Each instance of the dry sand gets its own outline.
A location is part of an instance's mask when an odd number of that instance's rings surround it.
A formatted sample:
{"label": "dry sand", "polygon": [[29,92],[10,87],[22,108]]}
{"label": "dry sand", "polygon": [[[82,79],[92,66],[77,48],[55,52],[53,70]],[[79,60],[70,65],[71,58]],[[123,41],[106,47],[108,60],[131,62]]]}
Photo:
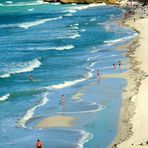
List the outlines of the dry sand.
{"label": "dry sand", "polygon": [[[133,28],[134,28],[140,32],[138,42],[139,40],[140,45],[134,52],[134,46],[137,47],[136,43],[138,44],[137,40],[135,43],[130,46],[129,54],[128,55],[131,66],[130,73],[129,71],[128,85],[123,95],[123,101],[121,111],[120,122],[118,134],[116,138],[112,147],[125,148],[133,148],[148,147],[148,77],[146,76],[148,73],[148,17],[139,10],[137,10],[137,12],[135,16],[136,20],[134,23],[133,18],[130,19],[125,23]],[[143,16],[144,14],[145,18],[140,18],[140,16]]]}
{"label": "dry sand", "polygon": [[46,128],[61,127],[70,127],[74,125],[75,118],[74,117],[64,116],[51,116],[53,117],[49,117],[44,119],[40,122],[37,124],[36,128]]}

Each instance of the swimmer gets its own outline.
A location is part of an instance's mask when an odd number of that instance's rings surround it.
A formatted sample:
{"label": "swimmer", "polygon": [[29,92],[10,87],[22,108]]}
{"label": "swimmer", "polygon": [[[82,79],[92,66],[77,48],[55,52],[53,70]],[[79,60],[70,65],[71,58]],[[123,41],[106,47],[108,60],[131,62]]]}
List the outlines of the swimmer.
{"label": "swimmer", "polygon": [[33,78],[31,74],[29,77],[30,82],[31,81],[33,81]]}

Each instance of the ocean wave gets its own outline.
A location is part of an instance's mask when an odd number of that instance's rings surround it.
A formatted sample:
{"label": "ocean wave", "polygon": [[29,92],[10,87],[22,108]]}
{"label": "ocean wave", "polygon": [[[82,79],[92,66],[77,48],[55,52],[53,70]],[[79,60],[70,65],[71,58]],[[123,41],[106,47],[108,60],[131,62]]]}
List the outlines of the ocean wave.
{"label": "ocean wave", "polygon": [[91,53],[95,53],[99,51],[99,49],[95,49],[97,50],[92,50]]}
{"label": "ocean wave", "polygon": [[80,34],[76,33],[78,34],[76,34],[69,36],[69,38],[74,39],[80,37]]}
{"label": "ocean wave", "polygon": [[109,45],[111,45],[121,42],[128,41],[128,40],[133,38],[139,34],[137,33],[135,33],[135,34],[121,38],[116,39],[112,40],[107,40],[103,42],[106,43]]}
{"label": "ocean wave", "polygon": [[14,2],[10,1],[6,1],[7,4],[12,4]]}
{"label": "ocean wave", "polygon": [[40,47],[34,48],[30,47],[29,50],[33,51],[37,51],[35,50],[39,51],[37,50],[42,51],[53,50],[57,50],[61,51],[62,50],[66,50],[74,48],[74,46],[72,45],[67,45],[65,46],[59,46],[55,47],[57,46],[53,47]]}
{"label": "ocean wave", "polygon": [[72,16],[74,14],[69,13],[67,14],[63,15],[65,16]]}
{"label": "ocean wave", "polygon": [[4,95],[0,97],[0,101],[4,101],[8,99],[10,96],[9,92],[8,94]]}
{"label": "ocean wave", "polygon": [[80,32],[85,32],[87,30],[85,29],[81,29]]}
{"label": "ocean wave", "polygon": [[27,10],[30,11],[30,12],[35,10],[33,9],[35,8],[32,8]]}
{"label": "ocean wave", "polygon": [[88,62],[97,58],[101,56],[99,55],[95,55],[97,56],[89,57],[87,60]]}
{"label": "ocean wave", "polygon": [[78,30],[79,28],[80,27],[74,26],[72,26],[72,29]]}
{"label": "ocean wave", "polygon": [[39,107],[44,105],[49,101],[48,96],[49,93],[46,92],[43,96],[43,99],[38,103],[40,104],[38,104],[27,111],[25,115],[17,122],[17,126],[20,127],[26,128],[26,123],[33,117],[35,110]]}
{"label": "ocean wave", "polygon": [[74,48],[74,46],[72,45],[69,45],[65,46],[54,47],[44,48],[40,50],[66,50]]}
{"label": "ocean wave", "polygon": [[77,11],[84,10],[89,8],[101,6],[106,5],[105,3],[101,3],[99,4],[92,4],[81,6],[75,6],[69,9],[62,11],[65,12],[72,13],[76,13]]}
{"label": "ocean wave", "polygon": [[98,62],[94,62],[89,66],[92,67],[97,63],[100,61],[96,61]]}
{"label": "ocean wave", "polygon": [[29,6],[33,5],[31,6],[35,5],[48,4],[48,3],[41,1],[43,0],[37,0],[39,1],[31,2],[22,2],[14,3],[11,1],[6,1],[6,4],[2,4],[1,6],[8,7],[21,6]]}
{"label": "ocean wave", "polygon": [[92,18],[91,17],[90,22],[96,21],[96,18]]}
{"label": "ocean wave", "polygon": [[34,59],[34,60],[28,62],[24,62],[16,63],[12,65],[9,66],[11,67],[7,69],[5,73],[0,75],[0,78],[5,78],[9,77],[14,74],[22,73],[27,72],[34,70],[34,69],[39,67],[41,64],[41,63],[38,59]]}
{"label": "ocean wave", "polygon": [[60,89],[71,86],[84,81],[87,79],[84,78],[82,78],[77,80],[71,81],[67,81],[61,84],[54,85],[46,87],[44,88],[47,89]]}
{"label": "ocean wave", "polygon": [[20,23],[14,24],[0,25],[0,28],[14,27],[21,27],[19,28],[27,29],[31,27],[43,24],[49,21],[58,20],[58,19],[62,19],[62,16],[59,17],[46,19],[41,19],[36,21],[30,22]]}
{"label": "ocean wave", "polygon": [[77,148],[83,148],[83,145],[92,139],[93,139],[93,134],[88,132],[84,131],[81,130],[81,134],[84,135],[79,139],[78,146]]}
{"label": "ocean wave", "polygon": [[47,19],[43,19],[32,22],[29,22],[18,24],[18,27],[22,28],[27,29],[31,27],[36,26],[42,24],[44,24],[46,22],[55,20],[62,19],[62,16],[59,16],[61,17]]}
{"label": "ocean wave", "polygon": [[93,77],[93,73],[91,73],[95,70],[94,69],[90,69],[90,71],[84,76],[88,79],[89,79]]}
{"label": "ocean wave", "polygon": [[73,39],[81,37],[82,36],[78,33],[73,33],[73,34],[61,36],[62,37],[57,37],[57,39]]}

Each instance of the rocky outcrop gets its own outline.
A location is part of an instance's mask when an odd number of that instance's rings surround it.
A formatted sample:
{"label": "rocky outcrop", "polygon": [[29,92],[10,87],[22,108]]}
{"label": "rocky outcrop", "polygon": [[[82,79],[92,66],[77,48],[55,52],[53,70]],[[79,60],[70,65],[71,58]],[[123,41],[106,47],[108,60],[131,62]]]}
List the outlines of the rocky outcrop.
{"label": "rocky outcrop", "polygon": [[102,2],[109,4],[107,3],[112,4],[117,4],[120,2],[117,0],[43,0],[46,2],[59,2],[63,4],[75,3],[80,4],[84,4],[97,3],[104,3]]}

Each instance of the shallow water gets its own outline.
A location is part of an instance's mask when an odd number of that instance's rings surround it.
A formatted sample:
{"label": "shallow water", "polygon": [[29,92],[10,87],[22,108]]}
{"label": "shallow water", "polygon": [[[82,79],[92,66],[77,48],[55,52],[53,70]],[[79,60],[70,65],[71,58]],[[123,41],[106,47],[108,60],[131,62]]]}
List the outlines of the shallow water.
{"label": "shallow water", "polygon": [[[34,147],[35,139],[40,139],[44,142],[44,147],[61,148],[70,148],[83,147],[84,142],[86,148],[106,147],[111,142],[115,135],[116,131],[122,91],[126,83],[124,79],[102,79],[96,81],[96,69],[100,70],[101,75],[114,73],[113,67],[112,63],[117,63],[117,69],[115,73],[127,72],[126,65],[125,50],[115,50],[116,47],[138,35],[133,31],[120,27],[112,21],[122,19],[122,11],[116,7],[110,6],[86,5],[70,5],[48,4],[37,1],[17,1],[19,0],[8,1],[2,0],[0,4],[0,59],[0,127],[2,148],[8,148],[13,146],[18,147]],[[35,125],[44,118],[50,116],[59,115],[63,115],[61,104],[61,95],[65,94],[65,108],[64,115],[79,118],[75,126],[71,128],[62,128],[39,130],[34,130]],[[122,70],[119,69],[118,64],[119,59],[123,63]],[[79,93],[83,93],[75,100],[72,98]],[[31,74],[33,77],[33,82],[28,79]]]}

